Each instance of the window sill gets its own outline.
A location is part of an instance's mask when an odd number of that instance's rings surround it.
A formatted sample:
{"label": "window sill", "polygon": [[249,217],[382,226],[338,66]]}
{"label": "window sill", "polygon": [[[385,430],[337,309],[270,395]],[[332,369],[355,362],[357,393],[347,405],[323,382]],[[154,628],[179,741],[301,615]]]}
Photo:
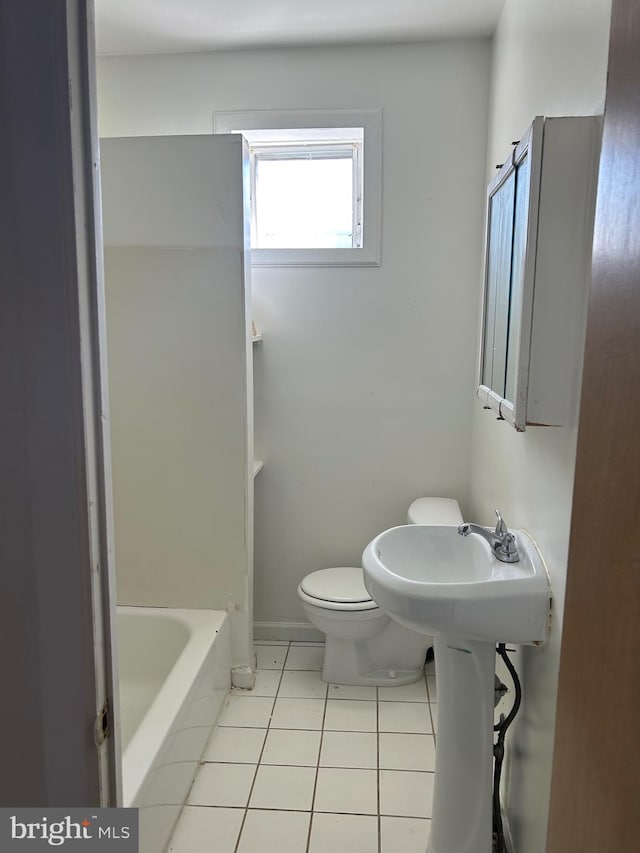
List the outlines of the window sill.
{"label": "window sill", "polygon": [[367,248],[355,249],[251,249],[251,266],[256,267],[307,267],[326,266],[330,267],[371,266],[380,266],[379,252],[371,252]]}

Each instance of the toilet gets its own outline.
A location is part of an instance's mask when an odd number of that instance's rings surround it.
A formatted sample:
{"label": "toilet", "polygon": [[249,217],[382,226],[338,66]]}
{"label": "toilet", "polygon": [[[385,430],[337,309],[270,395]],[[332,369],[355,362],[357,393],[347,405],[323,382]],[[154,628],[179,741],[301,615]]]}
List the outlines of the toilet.
{"label": "toilet", "polygon": [[[326,635],[322,677],[325,682],[335,684],[385,686],[409,684],[422,677],[426,653],[433,644],[432,638],[415,632],[396,622],[380,609],[365,587],[363,570],[361,566],[325,568],[311,573],[299,583],[298,592],[305,613],[310,622]],[[421,497],[409,506],[407,521],[412,524],[460,525],[463,521],[457,501],[449,498]]]}

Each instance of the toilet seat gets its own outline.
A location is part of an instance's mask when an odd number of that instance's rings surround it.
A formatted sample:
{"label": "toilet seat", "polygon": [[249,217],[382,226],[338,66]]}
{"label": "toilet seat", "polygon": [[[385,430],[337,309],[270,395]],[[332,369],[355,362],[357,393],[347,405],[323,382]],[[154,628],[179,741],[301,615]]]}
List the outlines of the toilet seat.
{"label": "toilet seat", "polygon": [[305,601],[318,607],[332,610],[353,611],[374,610],[378,609],[378,605],[373,601],[364,584],[364,576],[362,568],[352,567],[335,567],[315,571],[306,576],[301,582],[298,588],[299,595]]}

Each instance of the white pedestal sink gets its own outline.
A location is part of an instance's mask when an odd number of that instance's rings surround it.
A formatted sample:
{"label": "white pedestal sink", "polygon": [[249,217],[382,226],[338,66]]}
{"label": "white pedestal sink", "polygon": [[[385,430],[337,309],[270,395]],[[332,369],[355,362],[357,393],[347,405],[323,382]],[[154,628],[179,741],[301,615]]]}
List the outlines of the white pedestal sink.
{"label": "white pedestal sink", "polygon": [[495,643],[543,644],[547,639],[550,609],[550,589],[543,562],[531,538],[523,531],[513,531],[521,560],[508,564],[497,561],[487,541],[475,535],[462,538],[455,527],[410,525],[385,530],[368,545],[363,554],[365,585],[379,606],[400,623],[435,638],[434,646],[438,689],[438,725],[433,810],[428,853],[492,853],[492,788]]}

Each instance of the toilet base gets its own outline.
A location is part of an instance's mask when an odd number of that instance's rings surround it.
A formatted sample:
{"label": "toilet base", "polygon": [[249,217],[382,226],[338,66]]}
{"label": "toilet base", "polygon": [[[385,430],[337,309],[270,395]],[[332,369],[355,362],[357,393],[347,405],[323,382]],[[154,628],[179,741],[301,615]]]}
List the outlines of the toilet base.
{"label": "toilet base", "polygon": [[378,686],[399,686],[411,684],[424,677],[424,660],[426,653],[426,648],[414,658],[415,669],[380,668],[380,660],[372,661],[370,653],[370,649],[367,643],[356,643],[327,635],[325,648],[323,668],[321,673],[323,681],[332,684]]}
{"label": "toilet base", "polygon": [[326,635],[322,680],[331,684],[377,686],[399,686],[413,683],[424,677],[424,668],[427,651],[433,644],[433,639],[399,624],[374,605],[362,610],[350,610],[331,607],[322,607],[312,603],[299,591],[305,613],[311,623]]}
{"label": "toilet base", "polygon": [[[328,677],[323,667],[321,675],[323,681],[329,684],[339,684],[347,686],[367,686],[390,687],[408,685],[416,682],[424,677],[424,669],[410,671],[382,670],[370,672],[366,675],[353,678],[345,678],[344,680]],[[394,675],[389,675],[392,671]]]}

